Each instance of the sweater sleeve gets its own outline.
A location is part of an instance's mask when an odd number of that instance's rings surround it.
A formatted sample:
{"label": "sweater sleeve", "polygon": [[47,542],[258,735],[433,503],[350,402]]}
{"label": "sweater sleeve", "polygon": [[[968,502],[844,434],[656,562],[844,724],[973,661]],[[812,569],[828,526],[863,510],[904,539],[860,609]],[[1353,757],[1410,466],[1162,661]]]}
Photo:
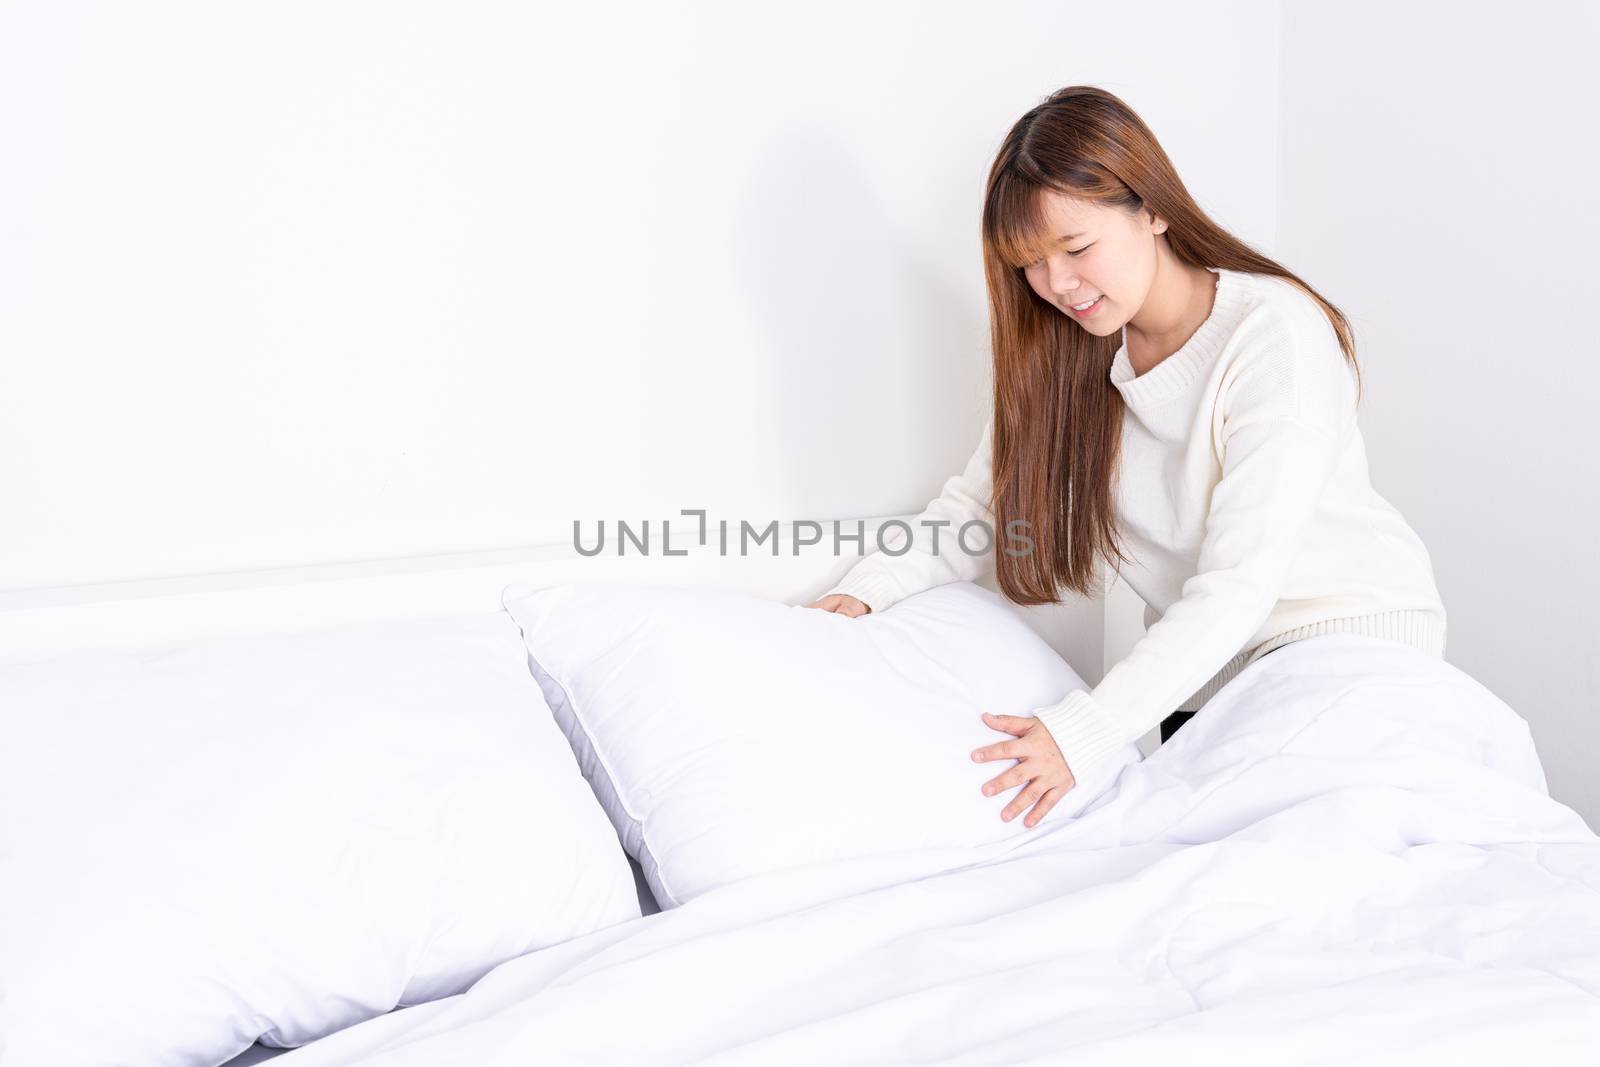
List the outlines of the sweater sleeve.
{"label": "sweater sleeve", "polygon": [[1317,506],[1337,466],[1353,384],[1331,331],[1272,346],[1244,367],[1233,384],[1220,430],[1222,474],[1212,490],[1196,572],[1182,586],[1180,596],[1091,691],[1073,690],[1056,703],[1033,712],[1049,730],[1075,777],[1086,776],[1126,745],[1140,738],[1205,683],[1254,636],[1273,608]]}
{"label": "sweater sleeve", "polygon": [[[897,524],[882,532],[882,548],[865,555],[835,586],[822,595],[844,594],[856,597],[876,613],[913,594],[951,581],[975,581],[993,566],[994,523],[991,508],[992,478],[992,415],[983,428],[977,448],[962,471],[948,478],[939,495],[914,519],[909,521],[909,534]],[[973,529],[962,535],[964,525],[978,519],[988,526],[988,533]],[[982,553],[967,552],[964,544],[976,549],[987,547]]]}

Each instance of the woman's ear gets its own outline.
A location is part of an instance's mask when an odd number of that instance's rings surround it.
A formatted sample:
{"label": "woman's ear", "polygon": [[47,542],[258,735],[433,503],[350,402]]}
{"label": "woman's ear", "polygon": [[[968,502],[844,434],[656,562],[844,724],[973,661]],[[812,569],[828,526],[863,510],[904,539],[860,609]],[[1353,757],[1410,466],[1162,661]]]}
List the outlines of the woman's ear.
{"label": "woman's ear", "polygon": [[1146,209],[1151,219],[1151,234],[1156,235],[1164,234],[1168,227],[1168,223],[1163,217],[1152,211]]}

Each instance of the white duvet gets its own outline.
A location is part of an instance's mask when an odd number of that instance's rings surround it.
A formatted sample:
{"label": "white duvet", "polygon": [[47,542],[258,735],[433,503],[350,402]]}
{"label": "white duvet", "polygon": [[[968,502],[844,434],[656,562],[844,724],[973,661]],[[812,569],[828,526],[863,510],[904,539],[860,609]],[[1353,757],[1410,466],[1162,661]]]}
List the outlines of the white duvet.
{"label": "white duvet", "polygon": [[[505,962],[464,994],[360,1024],[275,1060],[274,1066],[715,1063],[1407,1064],[1600,1064],[1600,841],[1574,812],[1550,798],[1524,721],[1489,691],[1449,664],[1392,643],[1349,634],[1299,641],[1249,667],[1150,759],[1128,768],[1078,819],[1046,820],[1028,837],[995,847],[883,856],[761,876],[720,888],[681,906]],[[915,819],[915,810],[869,810],[862,819]],[[818,768],[817,789],[849,789]]]}

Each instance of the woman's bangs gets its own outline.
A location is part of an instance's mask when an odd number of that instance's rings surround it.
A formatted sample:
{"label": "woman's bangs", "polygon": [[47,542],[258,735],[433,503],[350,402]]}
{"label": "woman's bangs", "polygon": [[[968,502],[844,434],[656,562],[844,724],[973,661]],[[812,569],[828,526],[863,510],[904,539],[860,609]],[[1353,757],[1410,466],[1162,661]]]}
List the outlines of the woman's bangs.
{"label": "woman's bangs", "polygon": [[995,223],[991,237],[995,250],[1003,261],[1014,268],[1023,268],[1047,256],[1052,246],[1042,204],[1041,187],[1016,181],[1003,183],[998,192]]}

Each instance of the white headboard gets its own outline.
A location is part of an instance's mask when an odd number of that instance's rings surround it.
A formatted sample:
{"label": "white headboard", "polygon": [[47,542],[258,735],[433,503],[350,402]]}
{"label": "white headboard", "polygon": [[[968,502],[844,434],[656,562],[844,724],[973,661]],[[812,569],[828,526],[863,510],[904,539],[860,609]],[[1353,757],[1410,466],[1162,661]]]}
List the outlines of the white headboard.
{"label": "white headboard", "polygon": [[[500,611],[503,587],[514,582],[541,586],[573,581],[622,582],[681,588],[713,588],[804,604],[831,586],[859,557],[851,551],[835,556],[830,542],[803,546],[796,553],[793,523],[748,555],[722,554],[714,546],[689,548],[683,556],[638,553],[630,543],[622,556],[608,542],[604,554],[584,557],[569,544],[487,552],[443,555],[0,593],[0,665],[73,653],[158,651],[237,637],[305,632],[373,622],[398,621]],[[1102,675],[1104,627],[1100,601],[1074,598],[1060,605],[1018,609],[1035,629],[1088,680]],[[913,515],[865,520],[866,544],[872,545],[877,527],[892,518],[915,519]]]}

